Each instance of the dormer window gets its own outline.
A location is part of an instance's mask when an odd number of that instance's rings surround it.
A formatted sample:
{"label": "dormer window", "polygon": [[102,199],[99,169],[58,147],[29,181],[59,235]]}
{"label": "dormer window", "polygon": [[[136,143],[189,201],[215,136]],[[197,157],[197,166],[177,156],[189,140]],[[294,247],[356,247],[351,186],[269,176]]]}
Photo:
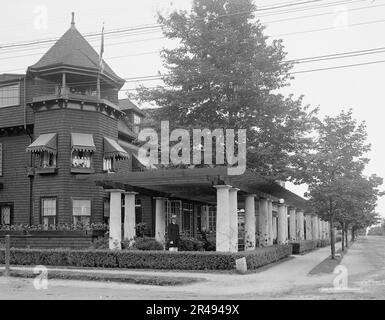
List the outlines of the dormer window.
{"label": "dormer window", "polygon": [[42,134],[27,148],[27,152],[30,152],[36,154],[37,160],[37,173],[42,174],[56,173],[57,163],[57,133],[50,133],[48,134]]}
{"label": "dormer window", "polygon": [[93,173],[93,154],[96,149],[93,139],[93,137],[91,134],[71,133],[71,142],[72,146],[71,155],[71,172],[76,173]]}
{"label": "dormer window", "polygon": [[118,142],[112,139],[104,137],[104,150],[103,167],[103,171],[108,172],[115,172],[116,170],[116,165],[117,161],[126,159],[130,158],[130,156],[118,143]]}

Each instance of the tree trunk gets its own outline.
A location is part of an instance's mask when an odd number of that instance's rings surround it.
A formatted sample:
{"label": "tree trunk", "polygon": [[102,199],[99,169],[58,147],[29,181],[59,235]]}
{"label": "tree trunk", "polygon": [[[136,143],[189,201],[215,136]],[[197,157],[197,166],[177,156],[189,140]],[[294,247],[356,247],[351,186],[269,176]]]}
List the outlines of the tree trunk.
{"label": "tree trunk", "polygon": [[352,242],[355,241],[355,229],[356,228],[352,227],[352,231],[351,240]]}
{"label": "tree trunk", "polygon": [[342,252],[344,252],[345,246],[345,223],[343,222],[341,223],[342,229],[341,227],[342,232],[342,236],[341,241]]}
{"label": "tree trunk", "polygon": [[349,244],[348,235],[348,225],[346,222],[345,227],[345,243],[347,249]]}
{"label": "tree trunk", "polygon": [[329,221],[330,227],[330,233],[331,251],[331,258],[334,259],[335,259],[335,238],[334,227],[334,223],[333,219],[334,219],[333,215],[330,215],[330,223]]}

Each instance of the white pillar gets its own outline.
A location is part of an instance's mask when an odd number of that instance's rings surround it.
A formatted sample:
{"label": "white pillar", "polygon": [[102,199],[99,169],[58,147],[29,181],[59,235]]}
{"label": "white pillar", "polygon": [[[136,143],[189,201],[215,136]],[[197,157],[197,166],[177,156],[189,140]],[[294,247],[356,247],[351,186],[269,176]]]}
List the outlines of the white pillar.
{"label": "white pillar", "polygon": [[323,235],[322,222],[321,218],[318,217],[318,231],[319,239],[323,239]]}
{"label": "white pillar", "polygon": [[278,206],[278,234],[277,243],[281,245],[287,243],[287,236],[286,238],[287,232],[287,225],[285,220],[287,220],[286,213],[285,205],[281,204],[279,205]]}
{"label": "white pillar", "polygon": [[109,248],[112,250],[121,250],[121,242],[122,238],[121,229],[121,216],[122,204],[121,195],[125,190],[119,190],[113,189],[115,190],[109,190],[110,194],[110,211],[109,234]]}
{"label": "white pillar", "polygon": [[294,209],[290,209],[289,212],[290,216],[289,219],[290,227],[290,241],[296,241],[297,239],[297,225],[296,221],[297,219],[296,210]]}
{"label": "white pillar", "polygon": [[273,235],[273,242],[274,244],[274,240],[277,239],[278,235],[278,223],[277,221],[278,219],[279,218],[273,215],[272,223]]}
{"label": "white pillar", "polygon": [[306,232],[306,240],[311,240],[313,239],[312,232],[312,216],[310,215],[305,215]]}
{"label": "white pillar", "polygon": [[297,235],[298,239],[296,240],[304,240],[304,215],[303,211],[300,211],[300,210],[296,212],[297,218]]}
{"label": "white pillar", "polygon": [[312,240],[318,240],[319,236],[318,235],[318,229],[317,222],[318,220],[316,215],[313,215],[312,218]]}
{"label": "white pillar", "polygon": [[126,192],[125,195],[124,224],[124,239],[126,240],[130,240],[135,238],[136,236],[136,227],[135,206],[135,198],[136,192]]}
{"label": "white pillar", "polygon": [[217,190],[217,208],[216,231],[216,251],[225,252],[230,252],[230,205],[229,197],[231,186],[227,185],[218,185],[214,186]]}
{"label": "white pillar", "polygon": [[165,201],[165,198],[160,197],[156,197],[158,198],[155,198],[156,202],[155,207],[155,239],[163,244],[165,244],[166,223]]}
{"label": "white pillar", "polygon": [[268,223],[268,200],[266,199],[260,199],[259,204],[259,230],[260,234],[259,245],[261,247],[267,247],[269,244]]}
{"label": "white pillar", "polygon": [[322,239],[326,239],[326,234],[325,221],[322,220],[321,228],[322,230]]}
{"label": "white pillar", "polygon": [[256,245],[256,239],[255,235],[256,231],[256,226],[255,205],[255,195],[247,195],[245,199],[245,250],[254,250]]}
{"label": "white pillar", "polygon": [[285,242],[287,245],[289,238],[289,232],[288,228],[289,224],[288,219],[288,209],[287,205],[284,205],[284,209],[285,223],[285,236],[286,242]]}
{"label": "white pillar", "polygon": [[272,205],[272,201],[270,200],[268,200],[268,244],[269,246],[273,245],[273,218]]}
{"label": "white pillar", "polygon": [[230,251],[233,252],[238,252],[238,199],[237,194],[239,190],[239,189],[235,188],[231,188],[229,191],[229,205],[230,213],[229,217],[230,229]]}

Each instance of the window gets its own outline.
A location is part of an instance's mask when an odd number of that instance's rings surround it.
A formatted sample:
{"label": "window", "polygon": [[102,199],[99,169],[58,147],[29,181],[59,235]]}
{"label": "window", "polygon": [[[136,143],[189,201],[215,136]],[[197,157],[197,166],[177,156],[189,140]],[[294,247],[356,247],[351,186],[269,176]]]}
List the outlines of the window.
{"label": "window", "polygon": [[133,120],[134,124],[136,125],[140,125],[142,121],[142,119],[139,115],[135,114],[134,113]]}
{"label": "window", "polygon": [[20,105],[20,85],[18,84],[12,84],[14,85],[1,86],[0,89],[0,107],[16,106]]}
{"label": "window", "polygon": [[80,224],[85,226],[89,226],[90,224],[91,210],[91,200],[86,200],[74,199],[73,202],[73,213],[74,223],[75,225]]}
{"label": "window", "polygon": [[57,199],[55,198],[43,198],[41,201],[42,221],[45,228],[47,230],[49,226],[56,225],[57,205]]}
{"label": "window", "polygon": [[72,152],[72,167],[77,168],[91,168],[91,152],[87,151],[80,151],[76,150]]}
{"label": "window", "polygon": [[115,170],[115,163],[114,158],[108,158],[104,157],[103,160],[103,171],[108,172],[114,172]]}
{"label": "window", "polygon": [[103,219],[105,224],[109,224],[110,208],[110,200],[109,198],[105,198],[103,202]]}
{"label": "window", "polygon": [[0,225],[11,225],[12,206],[10,205],[1,205],[0,208]]}
{"label": "window", "polygon": [[140,129],[140,126],[142,122],[142,117],[141,117],[138,115],[134,113],[133,116],[133,129],[136,134],[138,134]]}
{"label": "window", "polygon": [[208,230],[211,231],[216,231],[216,208],[215,206],[211,206],[209,207],[208,218],[208,223],[209,221]]}
{"label": "window", "polygon": [[191,236],[193,235],[193,205],[190,203],[183,203],[182,228],[182,230],[186,235]]}
{"label": "window", "polygon": [[176,222],[181,228],[181,224],[182,202],[179,200],[169,200],[167,201],[166,202],[166,213],[167,211],[166,227],[171,223],[171,219],[173,215],[176,215],[177,222]]}
{"label": "window", "polygon": [[38,155],[39,159],[39,164],[40,168],[56,168],[56,154],[50,153],[46,151],[43,151]]}
{"label": "window", "polygon": [[3,162],[2,160],[3,156],[3,145],[4,144],[0,143],[0,178],[3,174],[3,164],[2,166]]}
{"label": "window", "polygon": [[135,200],[135,218],[136,224],[141,223],[142,223],[142,208],[141,199],[137,198]]}

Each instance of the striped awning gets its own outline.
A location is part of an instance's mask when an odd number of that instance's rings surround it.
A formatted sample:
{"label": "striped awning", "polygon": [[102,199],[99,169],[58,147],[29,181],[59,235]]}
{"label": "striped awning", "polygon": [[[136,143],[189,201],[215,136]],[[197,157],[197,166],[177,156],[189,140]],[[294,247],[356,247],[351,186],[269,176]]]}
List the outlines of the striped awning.
{"label": "striped awning", "polygon": [[75,151],[83,151],[94,152],[96,149],[93,138],[93,135],[91,134],[71,133],[71,140],[72,150]]}
{"label": "striped awning", "polygon": [[120,140],[119,139],[119,144],[127,150],[143,167],[151,169],[156,169],[156,166],[152,164],[150,160],[147,158],[143,158],[139,157],[139,147],[130,143]]}
{"label": "striped awning", "polygon": [[48,152],[52,154],[57,154],[57,134],[55,133],[50,133],[48,134],[43,134],[38,137],[31,145],[27,147],[26,151],[28,152],[35,153]]}
{"label": "striped awning", "polygon": [[104,138],[104,157],[107,158],[126,159],[130,158],[130,156],[118,143],[118,142],[112,139],[105,137]]}

